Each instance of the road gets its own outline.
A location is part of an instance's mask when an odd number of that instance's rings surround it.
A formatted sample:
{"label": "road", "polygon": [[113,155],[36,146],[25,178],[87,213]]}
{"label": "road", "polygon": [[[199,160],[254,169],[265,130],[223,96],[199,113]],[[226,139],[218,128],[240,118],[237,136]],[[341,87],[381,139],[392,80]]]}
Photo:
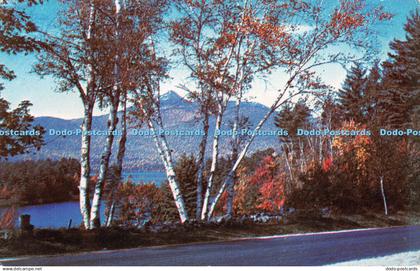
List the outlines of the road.
{"label": "road", "polygon": [[25,265],[40,266],[59,265],[97,265],[101,266],[116,265],[191,265],[195,266],[222,265],[232,266],[255,265],[275,266],[280,265],[294,266],[299,265],[323,265],[358,259],[382,256],[409,251],[420,251],[420,225],[416,226],[397,227],[378,229],[357,230],[322,233],[254,238],[224,242],[204,243],[170,246],[91,252],[68,255],[32,257],[15,259],[0,260],[2,265],[15,265],[20,266]]}

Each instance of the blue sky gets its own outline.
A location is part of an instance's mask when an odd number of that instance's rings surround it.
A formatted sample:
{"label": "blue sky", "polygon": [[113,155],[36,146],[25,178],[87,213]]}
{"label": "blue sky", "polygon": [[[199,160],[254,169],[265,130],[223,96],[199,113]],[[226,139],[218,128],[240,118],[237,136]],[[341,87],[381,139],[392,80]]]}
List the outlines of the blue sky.
{"label": "blue sky", "polygon": [[[15,106],[22,100],[30,100],[33,104],[31,111],[35,116],[53,116],[68,119],[82,117],[82,106],[79,97],[77,93],[59,93],[55,92],[55,83],[52,78],[48,78],[41,79],[38,75],[31,73],[32,67],[36,59],[34,55],[15,55],[11,56],[0,53],[0,62],[4,64],[15,71],[17,78],[10,82],[5,82],[6,89],[0,94]],[[388,44],[393,38],[404,39],[403,25],[408,15],[414,10],[420,6],[420,0],[370,0],[370,4],[380,4],[384,6],[386,10],[394,14],[394,18],[390,21],[378,27],[377,31],[379,35],[380,58],[385,59],[388,51]],[[52,32],[55,30],[55,22],[57,18],[60,7],[58,1],[50,0],[44,5],[28,9],[28,14],[30,14],[42,30]],[[280,73],[275,73],[268,78],[267,83],[259,80],[254,83],[252,93],[249,97],[255,101],[268,105],[274,98],[276,94],[271,90],[285,79]],[[338,65],[328,65],[322,71],[322,76],[326,83],[330,84],[339,88],[345,76],[345,71]],[[177,68],[171,71],[172,80],[165,82],[162,87],[163,91],[176,90],[176,86],[183,82],[187,74],[185,70]],[[330,2],[332,3],[337,0],[325,0],[326,3]],[[104,113],[97,110],[95,115]]]}

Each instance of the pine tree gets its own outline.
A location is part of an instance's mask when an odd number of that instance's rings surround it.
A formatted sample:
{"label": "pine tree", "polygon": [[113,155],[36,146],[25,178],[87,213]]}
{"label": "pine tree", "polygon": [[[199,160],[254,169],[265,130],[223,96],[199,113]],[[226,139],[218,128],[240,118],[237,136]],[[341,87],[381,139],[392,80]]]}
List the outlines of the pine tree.
{"label": "pine tree", "polygon": [[196,161],[195,157],[192,155],[189,156],[184,153],[179,159],[176,164],[175,169],[176,175],[180,184],[182,193],[188,213],[189,217],[194,217],[196,208],[196,196],[197,174],[198,168],[195,161]]}
{"label": "pine tree", "polygon": [[364,122],[366,115],[366,111],[365,100],[367,79],[366,74],[366,69],[363,68],[361,64],[357,64],[352,67],[348,74],[344,82],[342,89],[339,90],[338,95],[338,100],[343,121],[347,121],[354,120],[355,122],[362,123]]}
{"label": "pine tree", "polygon": [[383,109],[388,113],[387,118],[390,124],[397,127],[406,126],[419,125],[418,121],[420,109],[420,18],[419,9],[408,18],[404,28],[406,32],[405,40],[395,40],[390,43],[390,48],[394,51],[389,54],[389,60],[384,63],[384,79],[386,86],[385,93],[382,95],[385,108]]}

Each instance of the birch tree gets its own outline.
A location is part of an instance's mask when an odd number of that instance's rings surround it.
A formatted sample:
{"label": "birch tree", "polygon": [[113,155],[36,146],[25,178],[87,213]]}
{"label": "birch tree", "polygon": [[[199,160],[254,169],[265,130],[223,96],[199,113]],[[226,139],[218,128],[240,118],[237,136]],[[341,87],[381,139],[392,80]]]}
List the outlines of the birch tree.
{"label": "birch tree", "polygon": [[155,46],[152,41],[149,50],[149,58],[144,61],[145,66],[144,71],[146,71],[140,80],[142,81],[143,85],[136,90],[133,102],[136,109],[133,114],[136,118],[142,120],[150,130],[154,142],[159,155],[164,165],[168,181],[180,218],[181,223],[186,222],[189,218],[188,214],[178,180],[176,178],[174,161],[172,155],[172,151],[169,146],[166,136],[164,132],[165,128],[162,118],[160,108],[160,98],[161,94],[160,85],[160,81],[167,76],[167,64],[164,58],[160,58],[156,55]]}
{"label": "birch tree", "polygon": [[[225,180],[212,200],[207,217],[211,217],[217,203],[228,184],[233,180],[235,172],[248,150],[258,132],[267,120],[280,106],[296,97],[326,87],[322,83],[314,68],[331,63],[341,63],[345,64],[355,60],[367,58],[372,49],[372,44],[368,41],[372,41],[373,30],[372,26],[379,21],[390,19],[391,15],[383,11],[382,7],[369,9],[364,0],[342,0],[330,13],[323,5],[323,1],[318,2],[304,2],[285,4],[284,9],[289,10],[287,24],[282,26],[297,26],[304,21],[312,30],[288,36],[288,54],[282,54],[276,62],[283,68],[288,75],[285,85],[277,90],[278,94],[268,111],[255,127],[253,135],[242,149]],[[326,50],[339,45],[348,46],[359,52],[359,54],[339,52],[335,53],[327,53]],[[295,4],[300,5],[297,11]],[[278,1],[269,1],[273,3]]]}
{"label": "birch tree", "polygon": [[120,125],[122,129],[117,133],[121,134],[117,156],[116,179],[121,178],[122,167],[125,150],[125,143],[127,139],[127,125],[126,121],[127,109],[127,98],[130,92],[134,90],[143,83],[139,80],[144,72],[142,61],[148,57],[141,56],[146,53],[147,42],[156,32],[161,26],[162,14],[166,7],[166,1],[158,0],[140,1],[128,1],[115,0],[108,7],[101,8],[101,16],[103,16],[103,25],[101,29],[104,33],[106,42],[102,49],[103,59],[107,59],[110,61],[103,61],[100,68],[102,77],[100,81],[104,91],[101,95],[101,104],[109,108],[109,115],[107,124],[108,130],[106,141],[101,157],[98,180],[96,184],[92,203],[91,216],[91,228],[95,228],[100,226],[100,204],[103,194],[103,189],[109,170],[110,159],[112,154],[112,148],[118,121],[118,112],[120,104],[123,108],[122,112]]}
{"label": "birch tree", "polygon": [[96,5],[95,1],[76,1],[68,2],[67,10],[64,11],[63,17],[59,21],[60,32],[58,36],[47,33],[41,32],[47,45],[39,56],[39,61],[35,67],[35,71],[42,76],[51,75],[57,80],[57,90],[61,92],[69,92],[75,90],[79,93],[83,106],[83,121],[81,127],[81,158],[80,156],[81,169],[79,189],[80,193],[80,210],[82,215],[83,223],[86,229],[90,228],[90,185],[91,166],[90,162],[91,148],[91,137],[89,132],[92,128],[92,116],[99,89],[99,85],[97,79],[98,71],[94,68],[99,62],[98,55],[95,46],[98,42],[96,18],[97,14]]}
{"label": "birch tree", "polygon": [[[104,98],[107,102],[107,106],[109,107],[107,126],[108,134],[107,132],[106,142],[101,155],[98,178],[95,187],[92,202],[90,217],[90,228],[96,228],[100,227],[100,207],[103,190],[104,182],[108,172],[114,138],[114,134],[118,121],[117,115],[120,102],[121,90],[121,67],[119,61],[120,61],[121,47],[121,5],[120,0],[114,0],[113,17],[108,15],[108,17],[114,18],[113,30],[113,34],[109,40],[110,43],[113,43],[112,49],[115,53],[113,55],[113,66],[112,74],[106,75],[101,82],[103,84],[108,81],[106,79],[111,78],[112,87],[105,94]],[[105,31],[104,27],[100,30]]]}
{"label": "birch tree", "polygon": [[[284,53],[287,48],[288,36],[281,22],[285,18],[282,6],[273,2],[261,1],[216,1],[212,2],[198,1],[177,1],[182,17],[174,22],[172,26],[172,39],[179,48],[184,63],[191,72],[191,76],[197,81],[200,88],[205,87],[205,91],[211,91],[216,103],[216,110],[215,115],[216,123],[213,135],[211,164],[202,206],[201,219],[206,217],[213,188],[213,182],[218,163],[219,155],[220,136],[219,132],[223,124],[223,117],[228,103],[236,94],[245,89],[249,88],[250,84],[254,77],[268,73],[275,65],[276,55]],[[299,5],[294,5],[297,11]]]}

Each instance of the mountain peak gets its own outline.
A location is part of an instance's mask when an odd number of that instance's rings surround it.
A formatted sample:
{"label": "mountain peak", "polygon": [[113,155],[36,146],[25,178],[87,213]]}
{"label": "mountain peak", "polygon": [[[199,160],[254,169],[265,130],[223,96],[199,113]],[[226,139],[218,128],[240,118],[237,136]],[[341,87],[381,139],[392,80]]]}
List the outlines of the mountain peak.
{"label": "mountain peak", "polygon": [[174,91],[168,91],[168,92],[162,95],[160,99],[162,101],[176,101],[183,100],[183,98]]}

